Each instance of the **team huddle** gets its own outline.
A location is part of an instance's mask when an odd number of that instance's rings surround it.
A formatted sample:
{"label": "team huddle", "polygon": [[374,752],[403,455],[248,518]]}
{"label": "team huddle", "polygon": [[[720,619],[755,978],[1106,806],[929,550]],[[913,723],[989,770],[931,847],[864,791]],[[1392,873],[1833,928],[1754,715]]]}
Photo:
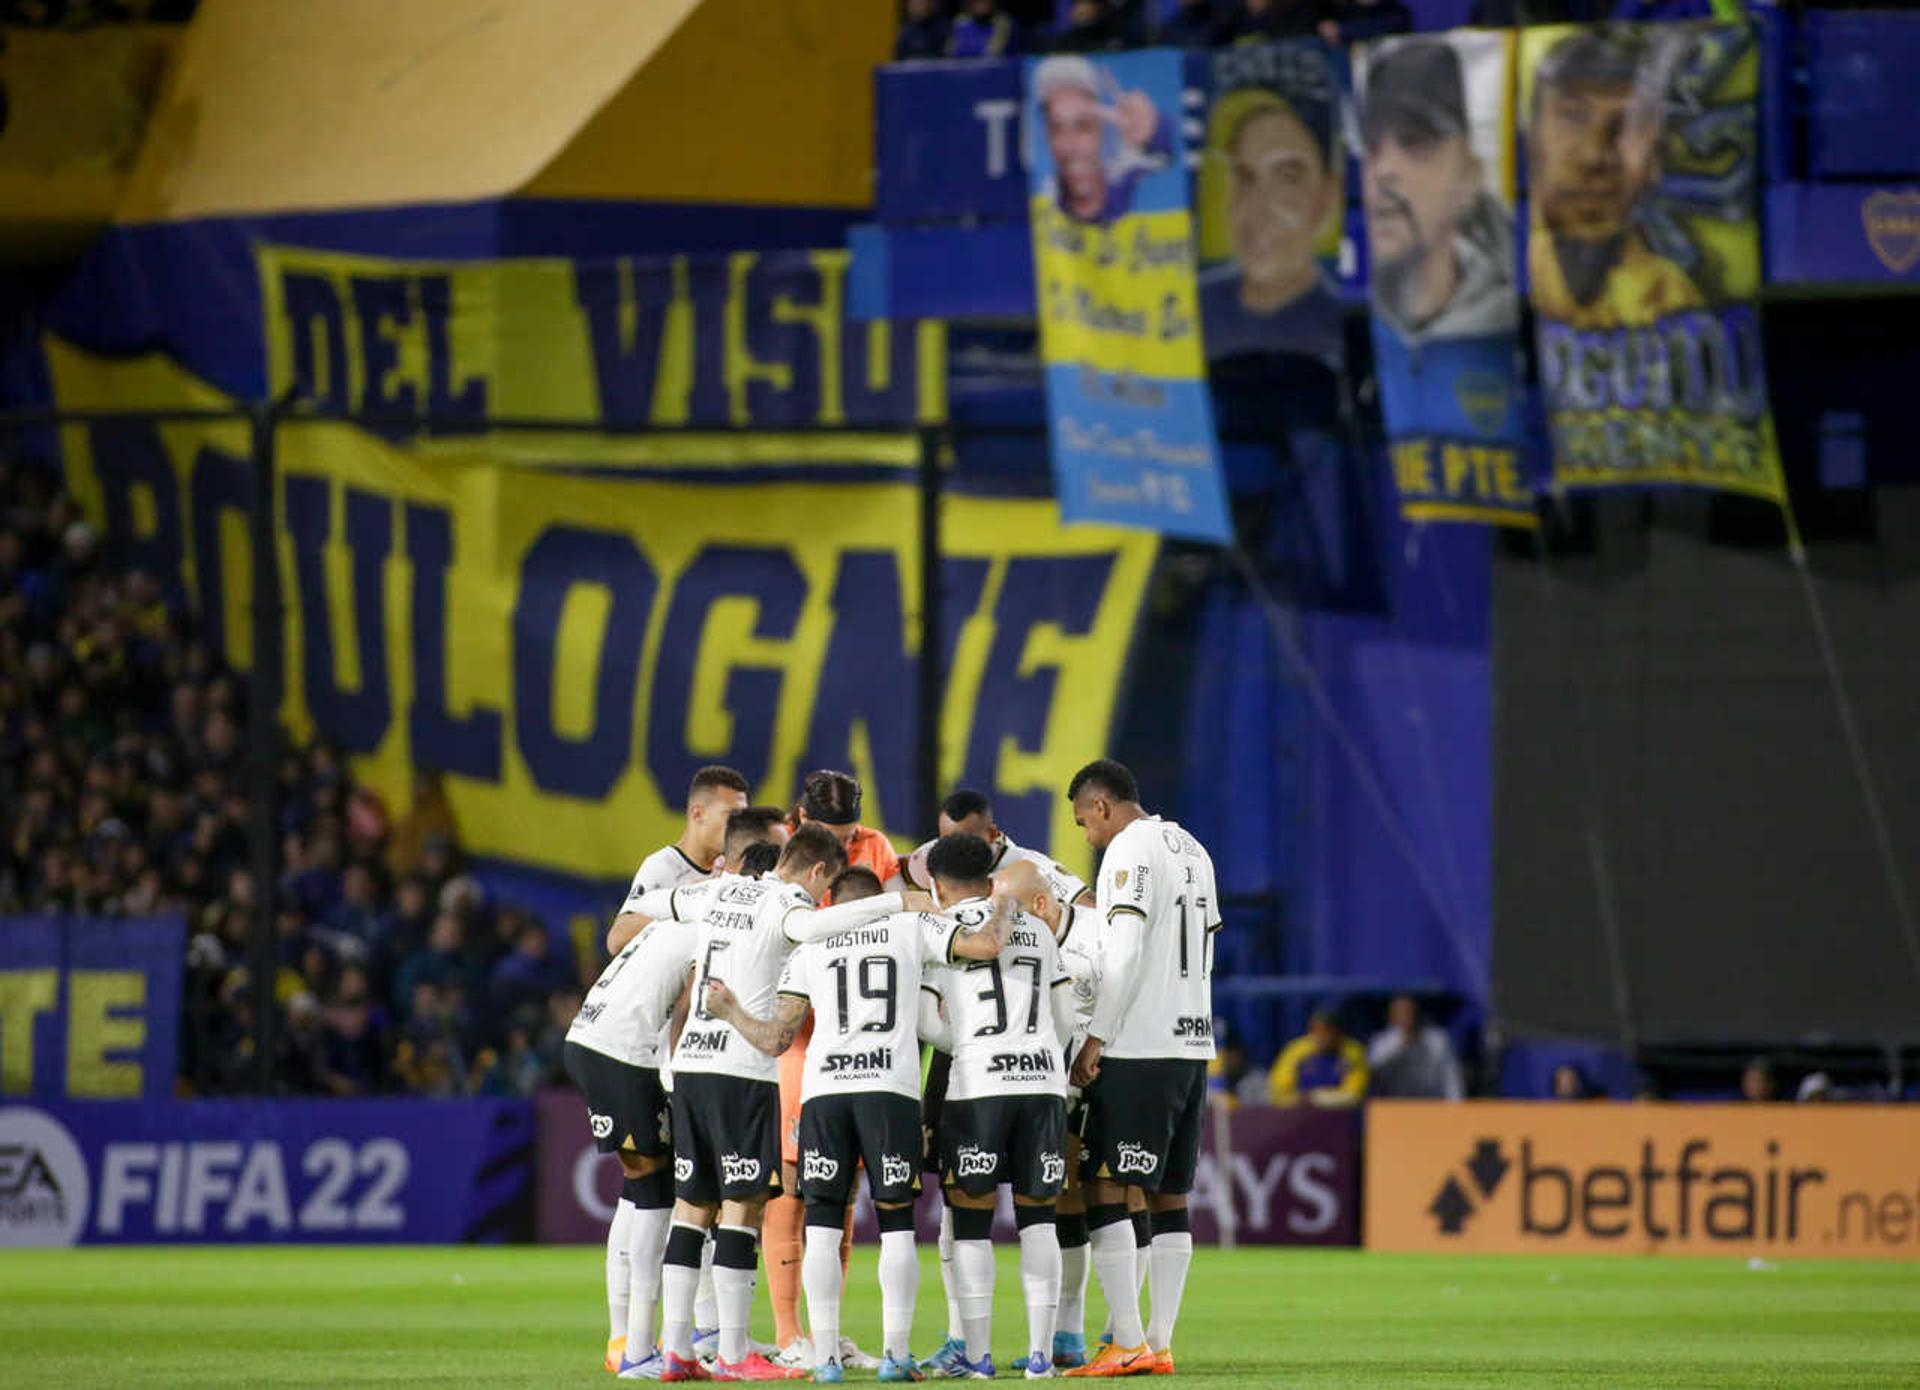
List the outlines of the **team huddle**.
{"label": "team huddle", "polygon": [[[625,1178],[608,1241],[609,1369],[628,1379],[842,1381],[846,1368],[878,1369],[880,1381],[991,1377],[996,1258],[991,1229],[999,1186],[1011,1187],[1027,1316],[1021,1367],[1027,1378],[1172,1374],[1171,1344],[1192,1249],[1186,1202],[1196,1171],[1212,1041],[1211,937],[1221,922],[1211,860],[1187,831],[1142,809],[1132,773],[1107,759],[1083,767],[1066,790],[1077,822],[1102,858],[1094,887],[997,830],[985,796],[958,790],[941,806],[939,837],[899,860],[883,834],[859,825],[860,786],[845,773],[813,772],[792,812],[749,805],[746,780],[727,767],[702,768],[689,790],[686,834],[643,862],[607,940],[613,955],[573,1022],[564,1051],[600,1150],[617,1155]],[[870,1357],[839,1332],[853,1198],[862,1168],[880,1228],[881,1355]],[[913,1213],[923,1171],[935,1173],[944,1201],[939,1249],[948,1308],[948,1341],[923,1361],[908,1349],[920,1278]],[[777,1342],[755,1344],[748,1332],[763,1243]],[[1083,1323],[1090,1266],[1110,1309],[1108,1328],[1090,1357]]]}

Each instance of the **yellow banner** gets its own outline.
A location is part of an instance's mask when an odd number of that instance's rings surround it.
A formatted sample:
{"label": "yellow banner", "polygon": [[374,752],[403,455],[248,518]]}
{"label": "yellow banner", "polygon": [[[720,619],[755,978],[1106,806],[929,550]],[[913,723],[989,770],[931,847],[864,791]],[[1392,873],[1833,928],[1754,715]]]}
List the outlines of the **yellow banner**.
{"label": "yellow banner", "polygon": [[1915,1258],[1920,1255],[1920,1116],[1907,1106],[1736,1105],[1386,1101],[1369,1104],[1366,1120],[1365,1244],[1372,1249],[1419,1251]]}
{"label": "yellow banner", "polygon": [[0,30],[0,252],[9,260],[52,260],[75,256],[112,218],[183,25],[104,25],[75,30],[10,27]]}
{"label": "yellow banner", "polygon": [[[784,803],[809,767],[848,766],[867,784],[867,820],[903,838],[925,824],[914,781],[914,701],[921,588],[912,474],[841,483],[830,468],[780,481],[666,478],[528,467],[491,435],[404,448],[342,423],[281,426],[278,571],[286,618],[284,722],[295,737],[330,740],[397,812],[408,804],[416,767],[442,773],[468,851],[585,875],[625,875],[643,853],[676,836],[687,778],[705,761],[730,762],[749,776],[757,799]],[[952,496],[943,523],[948,682],[941,729],[942,778],[990,790],[1003,825],[1085,872],[1089,859],[1061,791],[1078,764],[1101,753],[1156,543],[1152,536],[1100,527],[1061,528],[1054,502]],[[251,666],[248,431],[244,423],[68,428],[64,442],[70,487],[124,561],[156,573],[201,613],[208,643],[239,670]],[[593,409],[592,370],[577,357],[533,383],[516,380],[511,363],[533,361],[532,331],[501,315],[514,332],[447,343],[448,375],[436,379],[426,330],[390,362],[354,347],[337,379],[349,403],[375,392],[485,382],[491,406]],[[46,343],[57,407],[225,406],[222,395],[161,357],[109,361],[49,339]],[[546,437],[542,464],[597,463],[626,440]],[[283,339],[271,347],[277,374],[297,358]],[[501,290],[454,276],[455,294]],[[351,344],[371,322],[363,292]]]}
{"label": "yellow banner", "polygon": [[[847,251],[822,250],[590,261],[546,259],[435,263],[265,247],[258,252],[269,382],[276,398],[291,390],[327,411],[432,420],[437,428],[482,428],[492,421],[588,422],[617,427],[824,428],[914,424],[945,416],[945,332],[940,322],[857,322],[846,317]],[[745,462],[737,438],[718,448],[677,440],[640,445],[625,440],[605,462]],[[848,462],[875,450],[855,439],[774,442],[767,448],[786,462],[824,457]],[[531,463],[547,453],[582,462],[573,442],[558,450],[551,435],[524,436],[513,452]],[[879,446],[877,461],[898,461],[898,441]]]}

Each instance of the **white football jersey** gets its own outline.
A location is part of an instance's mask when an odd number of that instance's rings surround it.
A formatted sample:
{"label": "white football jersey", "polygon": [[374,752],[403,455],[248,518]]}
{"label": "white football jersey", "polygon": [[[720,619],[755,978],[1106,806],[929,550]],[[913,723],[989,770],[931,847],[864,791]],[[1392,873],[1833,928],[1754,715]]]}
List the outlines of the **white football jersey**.
{"label": "white football jersey", "polygon": [[1075,1054],[1087,1036],[1100,986],[1107,923],[1094,906],[1078,905],[1066,909],[1065,929],[1058,943],[1061,964],[1069,978],[1074,1007],[1074,1035],[1069,1041],[1069,1055]]}
{"label": "white football jersey", "polygon": [[[1024,861],[1034,863],[1055,900],[1065,904],[1072,903],[1087,887],[1082,880],[1044,853],[1019,846],[1003,832],[995,846],[996,852],[991,871],[995,872],[1010,863]],[[926,866],[927,855],[935,842],[930,840],[917,847],[902,863],[903,875],[911,885],[930,892],[932,879]]]}
{"label": "white football jersey", "polygon": [[698,915],[692,1006],[672,1058],[676,1074],[715,1073],[762,1081],[777,1081],[778,1061],[750,1045],[731,1024],[708,1015],[705,1009],[706,986],[713,978],[724,981],[749,1013],[765,1018],[771,1011],[791,944],[781,925],[790,912],[813,909],[814,902],[804,889],[774,877],[758,879],[729,875],[710,883],[689,885],[672,893],[675,918]]}
{"label": "white football jersey", "polygon": [[807,1047],[802,1102],[820,1096],[884,1090],[917,1099],[920,1093],[918,1010],[924,967],[947,963],[959,926],[952,918],[915,912],[899,913],[798,948],[789,957],[778,992],[807,998],[812,1007],[815,1025]]}
{"label": "white football jersey", "polygon": [[[1055,992],[1071,988],[1052,935],[1044,923],[1017,911],[1013,914],[1009,941],[997,958],[983,962],[968,961],[929,972],[928,987],[940,994],[954,1042],[948,1099],[965,1100],[1020,1094],[1065,1095],[1064,1040],[1056,1024]],[[975,930],[991,920],[995,909],[987,899],[973,899],[954,906],[949,914],[964,930]],[[1070,1012],[1063,998],[1058,1012]]]}
{"label": "white football jersey", "polygon": [[1212,933],[1221,923],[1214,868],[1204,848],[1175,822],[1149,816],[1129,824],[1108,845],[1097,876],[1098,909],[1107,926],[1103,971],[1090,1032],[1104,1041],[1104,1057],[1209,1060],[1214,1056],[1211,985]]}
{"label": "white football jersey", "polygon": [[672,1009],[686,983],[699,932],[693,923],[665,920],[650,923],[610,962],[590,989],[568,1032],[567,1040],[630,1065],[658,1069],[666,1060]]}
{"label": "white football jersey", "polygon": [[711,875],[711,869],[696,864],[682,853],[676,844],[670,844],[655,851],[644,859],[633,879],[627,896],[620,909],[621,913],[634,912],[639,899],[650,890],[677,887],[686,883],[707,878]]}

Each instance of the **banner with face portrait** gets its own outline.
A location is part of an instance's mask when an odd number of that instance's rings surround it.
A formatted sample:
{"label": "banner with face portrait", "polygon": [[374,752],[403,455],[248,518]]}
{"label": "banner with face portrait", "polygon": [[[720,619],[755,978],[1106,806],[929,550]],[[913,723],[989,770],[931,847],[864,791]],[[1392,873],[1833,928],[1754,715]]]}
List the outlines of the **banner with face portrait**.
{"label": "banner with face portrait", "polygon": [[1342,309],[1334,276],[1345,206],[1345,166],[1340,123],[1342,85],[1330,51],[1317,40],[1235,46],[1211,54],[1211,99],[1196,194],[1199,223],[1201,332],[1209,361],[1266,353],[1302,354],[1338,369],[1343,357]]}
{"label": "banner with face portrait", "polygon": [[1402,514],[1412,520],[1534,525],[1535,511],[1523,416],[1513,203],[1512,34],[1467,30],[1382,40],[1359,48],[1355,73],[1376,371]]}
{"label": "banner with face portrait", "polygon": [[1556,26],[1523,31],[1520,99],[1527,123],[1529,199],[1528,270],[1557,488],[1661,485],[1705,486],[1781,500],[1784,488],[1767,395],[1756,299],[1761,273],[1757,210],[1759,49],[1753,29],[1742,22],[1693,24]]}
{"label": "banner with face portrait", "polygon": [[1183,156],[1181,55],[1170,50],[1105,57],[1060,54],[1029,62],[1025,71],[1032,236],[1053,465],[1063,520],[1098,521],[1224,544],[1232,536],[1200,334],[1188,175]]}

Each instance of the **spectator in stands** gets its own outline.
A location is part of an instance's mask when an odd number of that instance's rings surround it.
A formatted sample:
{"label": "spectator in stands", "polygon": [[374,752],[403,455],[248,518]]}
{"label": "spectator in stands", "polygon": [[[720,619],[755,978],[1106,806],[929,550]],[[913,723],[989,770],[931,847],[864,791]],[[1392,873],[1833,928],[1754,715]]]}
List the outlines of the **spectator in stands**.
{"label": "spectator in stands", "polygon": [[1598,1092],[1581,1068],[1571,1063],[1562,1063],[1555,1067],[1551,1077],[1552,1098],[1559,1100],[1586,1100],[1594,1097]]}
{"label": "spectator in stands", "polygon": [[1743,1069],[1740,1086],[1742,1099],[1757,1103],[1769,1102],[1778,1099],[1777,1079],[1772,1058],[1763,1055],[1753,1058]]}
{"label": "spectator in stands", "polygon": [[514,948],[494,965],[491,980],[491,1006],[502,1017],[510,1016],[526,1005],[537,1007],[550,993],[568,986],[573,972],[568,963],[555,957],[548,928],[520,914],[503,914],[501,920],[517,923]]}
{"label": "spectator in stands", "polygon": [[941,0],[906,0],[904,16],[897,36],[894,54],[895,61],[915,61],[939,58],[947,54],[951,24]]}
{"label": "spectator in stands", "polygon": [[1214,0],[1180,0],[1178,8],[1160,22],[1157,41],[1166,46],[1188,48],[1208,48],[1220,43],[1226,38],[1227,28],[1215,11]]}
{"label": "spectator in stands", "polygon": [[1235,42],[1262,42],[1279,39],[1313,37],[1326,14],[1323,0],[1241,0],[1240,10],[1230,23],[1231,35]]}
{"label": "spectator in stands", "polygon": [[1003,12],[998,0],[963,0],[963,9],[951,26],[947,47],[947,56],[957,58],[999,58],[1019,52],[1018,31],[1012,19]]}
{"label": "spectator in stands", "polygon": [[1358,1042],[1348,1036],[1332,1009],[1320,1009],[1313,1014],[1306,1034],[1287,1045],[1275,1063],[1269,1078],[1269,1097],[1276,1106],[1305,1104],[1322,1107],[1356,1106],[1368,1093],[1369,1075],[1365,1051]]}
{"label": "spectator in stands", "polygon": [[1410,995],[1396,995],[1389,1004],[1387,1028],[1373,1038],[1368,1050],[1372,1094],[1385,1097],[1461,1099],[1465,1095],[1460,1066],[1447,1033],[1439,1027],[1423,1023],[1418,1004]]}
{"label": "spectator in stands", "polygon": [[1116,51],[1126,47],[1125,36],[1118,15],[1113,12],[1106,0],[1072,0],[1067,25],[1052,45],[1056,52],[1081,53]]}
{"label": "spectator in stands", "polygon": [[1834,1101],[1839,1098],[1839,1094],[1833,1084],[1829,1074],[1817,1070],[1803,1078],[1797,1090],[1796,1099],[1797,1103],[1821,1103]]}
{"label": "spectator in stands", "polygon": [[1268,1091],[1268,1074],[1252,1063],[1243,1044],[1234,1038],[1221,1041],[1215,1060],[1209,1067],[1208,1089],[1212,1092],[1225,1096],[1231,1105],[1258,1104],[1266,1099]]}
{"label": "spectator in stands", "polygon": [[1403,0],[1337,0],[1331,16],[1321,21],[1317,31],[1325,42],[1336,45],[1358,43],[1385,36],[1410,32],[1414,28],[1412,12]]}

